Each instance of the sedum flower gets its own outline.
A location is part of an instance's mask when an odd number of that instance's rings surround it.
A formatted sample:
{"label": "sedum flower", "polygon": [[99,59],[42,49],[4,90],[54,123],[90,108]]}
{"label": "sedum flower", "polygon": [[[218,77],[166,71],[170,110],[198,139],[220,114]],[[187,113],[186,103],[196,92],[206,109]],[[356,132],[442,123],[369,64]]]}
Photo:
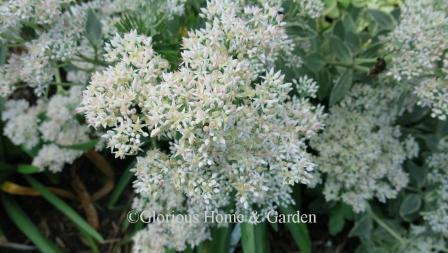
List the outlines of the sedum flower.
{"label": "sedum flower", "polygon": [[293,0],[299,5],[302,15],[306,15],[312,18],[318,18],[321,16],[325,6],[324,2],[320,0]]}
{"label": "sedum flower", "polygon": [[[73,4],[72,0],[57,1],[53,0],[35,1],[22,0],[20,1],[8,1],[0,5],[0,13],[2,7],[6,11],[10,11],[14,18],[7,19],[11,21],[17,19],[17,26],[22,23],[31,23],[35,25],[43,25],[37,37],[23,43],[20,47],[19,53],[10,54],[8,62],[4,67],[4,71],[0,70],[0,95],[7,96],[11,94],[16,87],[26,85],[33,88],[35,92],[39,97],[46,93],[48,86],[58,81],[56,77],[58,75],[56,65],[74,59],[78,62],[77,55],[82,54],[87,57],[86,52],[92,51],[90,43],[84,35],[86,25],[88,10],[94,10],[101,11],[101,7],[105,0],[97,0],[85,3]],[[51,18],[43,20],[39,17],[45,14],[47,10],[52,12]],[[103,15],[100,20],[103,24],[110,22],[108,15]],[[16,36],[20,36],[20,30],[12,32],[14,36],[5,37],[3,40],[8,40],[12,37]],[[27,14],[20,15],[22,9],[26,10]],[[3,29],[10,29],[10,24],[4,24],[9,26]],[[12,41],[11,44],[16,44],[16,41]],[[18,4],[21,7],[13,7]],[[106,28],[104,34],[108,34]]]}
{"label": "sedum flower", "polygon": [[319,152],[317,159],[318,166],[325,178],[324,183],[324,194],[327,200],[341,201],[352,206],[356,212],[361,212],[366,209],[368,201],[374,198],[382,202],[395,197],[400,190],[408,184],[408,176],[404,171],[402,167],[404,161],[417,155],[418,147],[415,141],[410,137],[403,141],[399,128],[393,124],[400,112],[395,105],[400,93],[398,89],[388,88],[383,86],[375,88],[365,85],[358,85],[353,87],[351,93],[338,105],[330,109],[330,115],[325,123],[328,127],[319,137],[312,139],[311,146]]}
{"label": "sedum flower", "polygon": [[422,106],[430,107],[432,109],[431,116],[437,118],[441,120],[446,120],[448,113],[448,79],[443,80],[438,78],[429,78],[422,81],[415,89],[415,93],[419,99],[417,103]]}
{"label": "sedum flower", "polygon": [[401,13],[400,22],[391,33],[389,33],[385,39],[387,50],[393,52],[391,69],[389,73],[397,80],[407,80],[430,73],[437,67],[437,62],[443,60],[444,53],[448,47],[448,32],[447,25],[448,19],[447,10],[448,6],[436,0],[423,0],[419,1],[407,1],[400,5]]}
{"label": "sedum flower", "polygon": [[169,68],[168,62],[155,53],[151,46],[152,42],[150,38],[138,35],[134,31],[121,37],[117,35],[106,47],[105,59],[111,62],[120,61],[115,65],[103,71],[95,73],[92,77],[91,83],[83,93],[83,98],[79,111],[84,112],[88,123],[96,128],[100,127],[108,129],[104,137],[108,140],[106,145],[119,157],[138,153],[143,143],[140,139],[149,135],[147,125],[140,111],[144,109],[152,94],[151,89],[160,81],[162,73]]}
{"label": "sedum flower", "polygon": [[400,21],[393,31],[386,36],[383,40],[386,44],[386,49],[391,55],[391,66],[388,75],[392,76],[398,81],[409,87],[408,90],[413,89],[418,98],[418,105],[432,108],[431,116],[441,120],[445,120],[448,114],[448,107],[447,102],[448,95],[447,70],[448,30],[448,6],[446,1],[430,0],[424,0],[420,1],[407,1],[400,5],[401,9],[401,16]]}
{"label": "sedum flower", "polygon": [[[264,213],[293,201],[290,196],[291,186],[296,183],[316,184],[315,168],[305,142],[322,129],[323,108],[312,106],[305,96],[313,96],[316,90],[312,80],[305,79],[295,84],[303,96],[291,98],[289,94],[293,89],[293,84],[286,82],[281,72],[274,70],[275,61],[291,52],[291,43],[287,36],[277,8],[269,5],[257,6],[246,6],[234,1],[210,1],[200,14],[206,20],[205,27],[190,32],[182,42],[181,64],[177,70],[169,71],[168,63],[153,50],[151,38],[138,35],[134,32],[113,38],[106,48],[105,59],[113,63],[106,71],[96,73],[84,94],[79,111],[85,113],[88,123],[92,126],[105,129],[108,145],[118,158],[138,153],[149,137],[170,143],[169,150],[149,149],[138,161],[133,170],[137,176],[134,187],[139,196],[135,205],[162,213],[173,210],[186,213],[200,213],[206,210],[221,212],[231,203],[235,203],[235,212],[248,214],[257,209]],[[183,250],[186,244],[195,245],[206,237],[206,233],[200,232],[198,238],[190,238],[186,231],[207,231],[205,224],[184,224],[187,230],[177,231],[178,224],[152,223],[136,237],[135,252],[150,251],[159,252],[165,247]],[[186,199],[178,204],[180,197]],[[172,241],[167,238],[181,238]],[[156,234],[159,240],[153,240]]]}
{"label": "sedum flower", "polygon": [[68,4],[74,0],[38,0],[40,1],[32,0],[7,0],[0,3],[0,32],[3,32],[9,29],[13,29],[19,27],[23,23],[27,22],[34,23],[41,25],[46,25],[51,23],[61,14],[63,6]]}
{"label": "sedum flower", "polygon": [[403,253],[420,253],[424,252],[431,253],[437,253],[442,252],[446,250],[446,240],[442,237],[433,235],[430,230],[429,232],[426,227],[422,226],[412,226],[406,239],[406,243],[400,245],[396,252]]}
{"label": "sedum flower", "polygon": [[74,87],[70,89],[66,95],[54,95],[47,103],[42,100],[38,100],[37,105],[31,106],[26,100],[8,100],[5,106],[5,110],[2,114],[2,120],[6,122],[4,130],[4,134],[16,145],[22,145],[27,151],[38,150],[37,156],[33,158],[33,164],[43,169],[47,169],[53,172],[60,172],[63,168],[64,164],[71,163],[84,152],[68,148],[66,146],[87,142],[89,139],[89,130],[86,126],[79,123],[76,118],[75,108],[79,105],[81,97],[81,87]]}
{"label": "sedum flower", "polygon": [[447,167],[448,161],[448,138],[443,138],[439,144],[439,150],[427,159],[427,165],[431,170],[428,177],[428,182],[434,187],[431,192],[427,196],[426,202],[430,208],[423,213],[423,217],[433,231],[441,234],[446,238],[448,238],[448,171]]}
{"label": "sedum flower", "polygon": [[151,16],[155,16],[159,17],[163,16],[168,19],[172,19],[174,16],[178,16],[183,15],[184,11],[184,6],[187,0],[137,0],[130,1],[124,0],[116,0],[112,2],[113,8],[115,12],[118,12],[127,13],[125,12],[144,10],[151,13]]}

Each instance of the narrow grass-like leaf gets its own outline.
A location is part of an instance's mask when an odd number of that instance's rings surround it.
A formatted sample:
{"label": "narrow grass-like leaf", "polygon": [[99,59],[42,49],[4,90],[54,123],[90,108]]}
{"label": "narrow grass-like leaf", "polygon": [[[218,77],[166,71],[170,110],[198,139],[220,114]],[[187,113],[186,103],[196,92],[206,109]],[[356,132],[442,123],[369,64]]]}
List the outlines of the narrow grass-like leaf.
{"label": "narrow grass-like leaf", "polygon": [[[285,223],[299,249],[304,253],[311,253],[311,241],[308,230],[306,225],[302,223]],[[289,214],[293,214],[295,213],[294,209],[290,206],[286,207],[281,207],[279,208],[282,213],[287,215]]]}
{"label": "narrow grass-like leaf", "polygon": [[41,172],[42,170],[41,168],[31,165],[20,165],[17,167],[17,171],[20,173],[25,174],[31,174]]}
{"label": "narrow grass-like leaf", "polygon": [[43,235],[26,214],[20,207],[12,198],[2,195],[1,200],[4,208],[6,212],[10,218],[20,231],[26,235],[34,244],[41,252],[50,253],[62,253],[62,251],[55,246],[50,240]]}
{"label": "narrow grass-like leaf", "polygon": [[255,232],[256,252],[259,253],[268,253],[270,252],[269,247],[269,242],[267,234],[267,223],[260,223],[255,225]]}
{"label": "narrow grass-like leaf", "polygon": [[243,251],[245,253],[257,253],[256,248],[255,230],[255,225],[247,223],[242,223],[241,226],[241,240]]}
{"label": "narrow grass-like leaf", "polygon": [[97,244],[93,238],[87,234],[83,232],[82,231],[83,236],[86,240],[89,246],[92,253],[100,253],[100,249],[99,249]]}
{"label": "narrow grass-like leaf", "polygon": [[108,208],[113,208],[124,190],[131,180],[134,175],[130,170],[130,168],[134,167],[136,163],[135,159],[124,171],[110,197],[108,204]]}
{"label": "narrow grass-like leaf", "polygon": [[230,238],[232,230],[231,231],[231,226],[227,226],[227,227],[218,228],[214,228],[212,231],[212,238],[208,243],[208,247],[210,250],[211,248],[213,253],[228,253],[230,248]]}
{"label": "narrow grass-like leaf", "polygon": [[91,226],[73,209],[67,204],[55,195],[49,191],[46,187],[30,176],[25,174],[25,179],[29,182],[32,187],[42,194],[43,197],[60,211],[77,226],[83,232],[89,235],[94,239],[100,242],[104,241],[103,237]]}

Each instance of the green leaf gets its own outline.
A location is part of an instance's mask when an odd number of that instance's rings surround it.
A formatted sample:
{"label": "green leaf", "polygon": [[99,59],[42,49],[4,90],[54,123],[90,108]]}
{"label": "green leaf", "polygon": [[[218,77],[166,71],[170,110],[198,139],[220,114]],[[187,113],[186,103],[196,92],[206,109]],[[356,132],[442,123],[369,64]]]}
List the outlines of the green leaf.
{"label": "green leaf", "polygon": [[[296,244],[301,251],[301,252],[306,253],[311,253],[311,241],[308,230],[306,224],[302,223],[285,223],[285,224],[290,232]],[[280,211],[284,214],[288,215],[289,214],[294,214],[296,213],[292,207],[288,206],[289,207],[279,207]]]}
{"label": "green leaf", "polygon": [[320,54],[318,53],[311,53],[303,58],[305,66],[309,68],[311,70],[315,72],[317,72],[322,69],[325,63],[324,63]]}
{"label": "green leaf", "polygon": [[343,217],[341,213],[336,213],[332,215],[330,215],[328,226],[330,234],[333,236],[337,234],[343,230],[345,223],[344,217]]}
{"label": "green leaf", "polygon": [[243,253],[269,253],[269,247],[268,243],[266,223],[253,224],[247,223],[241,223],[241,240],[243,251]]}
{"label": "green leaf", "polygon": [[269,242],[267,234],[267,224],[265,221],[264,223],[260,223],[255,225],[255,232],[256,250],[257,253],[268,253],[270,252],[269,248]]}
{"label": "green leaf", "polygon": [[370,9],[368,10],[367,11],[368,15],[375,21],[380,28],[386,30],[390,30],[394,27],[395,23],[394,18],[389,14],[378,10]]}
{"label": "green leaf", "polygon": [[356,33],[356,25],[351,15],[347,14],[343,17],[342,21],[346,33],[349,32]]}
{"label": "green leaf", "polygon": [[320,71],[317,77],[318,89],[317,95],[320,101],[321,100],[322,101],[329,96],[332,88],[331,76],[327,69],[322,69],[324,70]]}
{"label": "green leaf", "polygon": [[101,35],[102,29],[102,25],[95,13],[92,9],[89,9],[89,10],[87,14],[86,29],[86,36],[93,46],[98,47],[101,45],[102,37],[102,33]]}
{"label": "green leaf", "polygon": [[349,234],[349,237],[355,237],[353,236],[363,237],[367,237],[370,233],[372,229],[373,225],[372,219],[370,215],[365,215],[358,221],[357,221],[352,229]]}
{"label": "green leaf", "polygon": [[345,31],[344,24],[343,25],[342,21],[338,21],[335,25],[333,29],[333,31],[334,35],[335,35],[342,40],[344,40],[345,35]]}
{"label": "green leaf", "polygon": [[346,43],[353,49],[355,49],[351,51],[356,51],[360,47],[362,43],[360,38],[357,33],[351,32],[350,31],[346,33],[345,36]]}
{"label": "green leaf", "polygon": [[246,223],[242,223],[241,226],[241,240],[243,251],[245,253],[257,253],[256,249],[256,245],[257,243],[255,239],[255,226],[252,224]]}
{"label": "green leaf", "polygon": [[214,253],[228,253],[230,248],[230,239],[232,231],[232,229],[230,225],[226,226],[228,227],[213,228],[211,233],[212,239],[209,241],[207,241],[205,247],[207,248],[207,252]]}
{"label": "green leaf", "polygon": [[335,207],[331,209],[330,214],[328,226],[330,234],[334,236],[343,230],[345,224],[345,220],[352,220],[353,218],[353,211],[351,207],[343,203],[338,203]]}
{"label": "green leaf", "polygon": [[347,8],[349,5],[351,1],[352,0],[338,0],[339,4],[340,4],[345,8]]}
{"label": "green leaf", "polygon": [[97,244],[93,238],[87,234],[83,232],[81,232],[81,233],[86,240],[90,248],[90,251],[93,253],[100,253],[100,251]]}
{"label": "green leaf", "polygon": [[25,174],[31,174],[35,173],[42,172],[42,169],[38,167],[31,165],[18,165],[17,171],[20,173]]}
{"label": "green leaf", "polygon": [[353,59],[353,56],[351,50],[341,39],[336,36],[331,36],[329,41],[332,52],[336,57],[339,60],[345,63],[352,63]]}
{"label": "green leaf", "polygon": [[43,185],[29,175],[24,175],[25,179],[29,182],[31,186],[39,192],[40,192],[43,197],[44,198],[60,211],[77,226],[83,232],[87,234],[97,241],[102,242],[104,241],[103,237],[91,226],[74,210],[67,204],[58,197],[51,192]]}
{"label": "green leaf", "polygon": [[32,241],[35,246],[42,252],[49,253],[62,253],[62,251],[55,246],[50,240],[43,235],[26,214],[20,207],[13,199],[2,194],[1,199],[4,209],[12,221],[22,233],[26,235],[28,239]]}
{"label": "green leaf", "polygon": [[125,169],[123,173],[113,191],[111,194],[107,205],[109,209],[114,207],[116,203],[120,197],[122,193],[131,180],[134,175],[130,170],[130,169],[134,167],[136,163],[136,159],[134,159]]}
{"label": "green leaf", "polygon": [[325,0],[325,8],[323,12],[323,16],[325,16],[332,12],[334,12],[335,8],[337,11],[337,0]]}
{"label": "green leaf", "polygon": [[342,99],[343,99],[345,95],[350,89],[352,85],[353,79],[353,70],[349,69],[347,69],[338,79],[331,92],[330,96],[329,105],[332,106],[334,105]]}
{"label": "green leaf", "polygon": [[413,162],[409,160],[405,162],[405,167],[409,173],[410,181],[411,185],[413,185],[418,188],[424,187],[426,179],[427,171],[426,167],[422,167],[416,166],[418,165]]}
{"label": "green leaf", "polygon": [[98,142],[100,140],[94,139],[96,140],[92,140],[82,143],[75,144],[68,146],[64,146],[67,148],[78,150],[84,151],[88,151],[94,148]]}
{"label": "green leaf", "polygon": [[422,202],[421,196],[417,194],[410,194],[406,196],[400,206],[399,210],[400,216],[404,218],[409,215],[415,213],[420,209]]}
{"label": "green leaf", "polygon": [[0,65],[3,65],[6,61],[7,53],[8,51],[6,46],[0,45]]}
{"label": "green leaf", "polygon": [[379,52],[383,47],[384,44],[382,43],[376,43],[371,45],[370,45],[365,51],[360,54],[360,57],[365,58],[377,58]]}

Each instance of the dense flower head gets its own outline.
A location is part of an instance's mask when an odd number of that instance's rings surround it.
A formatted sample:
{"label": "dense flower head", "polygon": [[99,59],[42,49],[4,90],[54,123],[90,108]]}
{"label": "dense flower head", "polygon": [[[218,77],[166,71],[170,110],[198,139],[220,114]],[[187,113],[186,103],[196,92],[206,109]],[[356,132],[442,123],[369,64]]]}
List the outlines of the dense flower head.
{"label": "dense flower head", "polygon": [[2,120],[6,122],[4,130],[4,133],[14,144],[19,145],[30,151],[38,149],[38,153],[33,160],[33,165],[40,167],[42,169],[48,169],[53,172],[57,172],[62,170],[64,164],[73,162],[74,160],[82,155],[82,151],[66,148],[68,146],[85,142],[89,140],[89,130],[86,125],[81,125],[76,118],[75,108],[79,105],[81,96],[81,87],[72,87],[66,95],[55,95],[47,102],[42,100],[38,100],[37,105],[32,106],[25,100],[8,100],[5,106],[5,110],[2,116]]}
{"label": "dense flower head", "polygon": [[184,12],[184,5],[187,0],[135,0],[131,1],[123,0],[116,0],[111,3],[115,12],[121,12],[125,13],[131,11],[136,11],[143,10],[152,14],[149,18],[157,17],[159,18],[163,17],[172,20],[173,16],[182,15]]}
{"label": "dense flower head", "polygon": [[446,120],[448,116],[448,79],[436,78],[429,78],[422,80],[420,84],[415,87],[415,93],[419,99],[418,102],[419,105],[431,108],[431,116],[437,118],[441,120]]}
{"label": "dense flower head", "polygon": [[[134,171],[137,176],[134,186],[139,198],[136,205],[145,210],[167,211],[175,209],[186,212],[223,211],[230,203],[235,203],[234,212],[247,213],[257,209],[263,213],[293,202],[289,196],[293,183],[315,184],[315,166],[312,162],[305,142],[322,129],[323,108],[312,106],[305,96],[314,96],[316,91],[315,82],[306,78],[295,83],[301,90],[300,97],[290,98],[294,84],[286,82],[281,72],[274,70],[276,60],[290,52],[290,41],[287,37],[276,8],[268,5],[245,7],[235,1],[210,1],[201,14],[206,20],[205,27],[191,32],[183,41],[182,63],[176,71],[168,71],[168,62],[160,57],[152,48],[151,38],[139,35],[133,32],[113,38],[106,48],[105,59],[113,64],[105,71],[96,73],[83,95],[80,111],[84,112],[90,125],[106,129],[108,144],[117,157],[138,153],[148,137],[171,143],[169,150],[150,149],[143,157],[139,157]],[[159,248],[164,246],[182,249],[184,244],[170,245],[163,240],[152,242],[152,234],[160,232],[173,238],[177,234],[169,224],[150,224],[146,230],[137,236],[136,251],[143,247]],[[180,233],[178,237],[191,244],[195,243]],[[205,225],[189,227],[203,231]],[[179,196],[186,200],[178,204]]]}
{"label": "dense flower head", "polygon": [[[20,2],[32,2],[29,7],[34,11],[29,13],[30,17],[37,18],[41,15],[45,15],[45,11],[40,11],[34,10],[40,4],[49,10],[55,9],[50,6],[66,5],[63,12],[62,8],[58,8],[51,19],[47,20],[36,38],[26,41],[21,40],[15,41],[14,36],[19,36],[20,31],[15,31],[16,35],[2,38],[12,44],[19,43],[24,43],[20,47],[19,53],[12,53],[8,58],[8,62],[0,72],[1,86],[0,95],[7,96],[11,94],[16,87],[25,85],[34,88],[36,95],[43,96],[46,92],[49,85],[57,82],[56,78],[58,70],[56,66],[59,62],[64,62],[75,58],[79,54],[84,54],[87,52],[93,52],[92,47],[85,36],[83,36],[86,27],[87,15],[89,10],[98,10],[104,0],[97,0],[85,3],[69,5],[73,1],[61,1],[17,1]],[[11,1],[2,4],[10,9],[14,5],[16,1]],[[104,24],[110,18],[106,15],[103,15],[101,20]],[[20,16],[17,11],[12,12]],[[90,54],[85,56],[94,58]],[[108,32],[106,27],[103,32]]]}
{"label": "dense flower head", "polygon": [[408,89],[414,89],[414,92],[417,96],[419,105],[431,108],[431,116],[444,120],[448,117],[448,84],[446,80],[448,79],[447,65],[448,35],[448,5],[446,1],[430,0],[423,0],[421,1],[407,1],[400,5],[401,17],[398,25],[383,40],[386,44],[386,50],[391,56],[391,65],[388,74]]}
{"label": "dense flower head", "polygon": [[445,138],[440,141],[438,151],[432,155],[427,160],[427,165],[431,170],[428,177],[428,181],[435,187],[427,196],[426,202],[427,200],[429,208],[423,213],[423,217],[433,231],[439,233],[448,238],[448,170],[447,166],[448,162],[448,138]]}
{"label": "dense flower head", "polygon": [[295,1],[300,7],[301,13],[302,15],[306,15],[312,18],[319,18],[321,15],[324,9],[325,5],[323,1],[319,0],[295,0]]}
{"label": "dense flower head", "polygon": [[194,222],[184,222],[173,219],[172,220],[158,223],[150,223],[143,229],[137,232],[133,238],[134,242],[133,253],[146,253],[146,252],[163,253],[167,249],[174,249],[177,251],[183,251],[189,246],[193,247],[197,246],[201,242],[211,238],[206,224]]}
{"label": "dense flower head", "polygon": [[448,21],[447,9],[448,7],[444,1],[424,0],[419,1],[407,1],[400,5],[401,9],[401,17],[400,22],[397,26],[385,39],[387,48],[393,55],[391,69],[389,74],[398,80],[402,79],[407,80],[430,73],[437,67],[438,61],[443,60],[444,54],[448,47],[448,29],[447,25]]}
{"label": "dense flower head", "polygon": [[340,200],[352,206],[357,213],[366,210],[368,200],[375,198],[382,202],[395,197],[400,189],[406,186],[408,182],[408,174],[401,168],[405,159],[415,157],[418,152],[418,147],[415,141],[409,137],[403,141],[399,128],[393,124],[400,111],[396,108],[397,95],[399,95],[398,89],[382,87],[373,88],[367,85],[354,86],[351,92],[340,104],[330,109],[330,115],[326,122],[327,129],[320,135],[312,140],[311,146],[319,152],[317,163],[325,178],[324,193],[327,200]]}
{"label": "dense flower head", "polygon": [[423,253],[421,252],[430,253],[437,253],[445,251],[445,246],[446,240],[442,237],[438,236],[434,236],[425,226],[412,226],[409,233],[406,238],[406,242],[399,246],[398,252],[415,253]]}
{"label": "dense flower head", "polygon": [[85,112],[88,123],[96,128],[100,127],[108,129],[104,138],[108,139],[107,146],[119,157],[137,153],[143,143],[140,139],[148,136],[147,122],[145,122],[145,107],[153,94],[151,90],[159,83],[163,72],[167,70],[169,66],[168,62],[153,51],[150,38],[139,35],[134,31],[122,36],[115,36],[105,48],[105,60],[117,63],[103,71],[95,73],[92,77],[91,83],[84,92],[83,99],[79,110]]}
{"label": "dense flower head", "polygon": [[42,0],[38,1],[34,0],[8,0],[0,3],[0,32],[3,32],[8,29],[17,29],[21,24],[26,22],[39,24],[43,25],[52,23],[57,17],[61,14],[63,5],[67,5],[74,0]]}

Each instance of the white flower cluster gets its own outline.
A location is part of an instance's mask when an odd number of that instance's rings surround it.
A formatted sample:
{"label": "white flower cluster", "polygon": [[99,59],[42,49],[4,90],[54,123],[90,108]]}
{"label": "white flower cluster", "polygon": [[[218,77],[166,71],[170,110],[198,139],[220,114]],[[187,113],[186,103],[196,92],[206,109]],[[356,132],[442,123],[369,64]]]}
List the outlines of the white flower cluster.
{"label": "white flower cluster", "polygon": [[[149,151],[146,157],[139,157],[136,166],[133,170],[139,180],[134,182],[134,187],[139,196],[138,198],[134,199],[133,208],[145,215],[144,218],[152,221],[146,228],[138,232],[134,238],[134,245],[133,252],[140,253],[150,252],[159,253],[163,253],[166,248],[171,248],[181,252],[189,245],[194,247],[210,237],[208,225],[196,215],[200,214],[191,201],[185,204],[186,199],[181,192],[169,184],[163,183],[163,181],[152,178],[154,170],[152,166],[159,168],[169,169],[170,165],[166,161],[167,155],[157,151]],[[161,214],[169,220],[161,220],[151,216]],[[173,215],[178,215],[171,218],[166,214]],[[195,215],[198,220],[192,220]],[[157,192],[153,191],[157,187]]]}
{"label": "white flower cluster", "polygon": [[151,101],[151,97],[157,95],[151,90],[158,86],[162,75],[169,67],[168,62],[155,53],[151,46],[151,38],[137,35],[135,31],[122,36],[115,36],[106,47],[105,60],[112,62],[120,61],[115,65],[103,71],[95,73],[92,77],[91,83],[84,92],[83,98],[79,111],[85,112],[88,123],[96,128],[100,127],[109,129],[104,137],[108,140],[107,145],[117,157],[135,154],[139,151],[142,144],[141,138],[148,136],[147,120],[144,115],[150,115],[146,107]]}
{"label": "white flower cluster", "polygon": [[407,1],[401,5],[401,15],[400,22],[396,28],[385,37],[386,46],[386,50],[391,52],[391,68],[388,74],[392,76],[398,81],[403,81],[406,85],[415,84],[415,93],[419,99],[419,105],[429,107],[433,110],[431,116],[444,120],[448,117],[448,75],[448,59],[446,54],[448,49],[448,4],[446,1],[430,0],[422,0],[420,1]]}
{"label": "white flower cluster", "polygon": [[406,238],[406,243],[401,244],[397,252],[400,253],[438,253],[446,251],[445,245],[446,241],[443,237],[434,236],[433,234],[429,233],[425,226],[411,226],[409,234]]}
{"label": "white flower cluster", "polygon": [[[56,62],[63,62],[73,58],[79,53],[92,51],[86,37],[81,36],[85,31],[88,9],[96,10],[101,6],[102,0],[98,0],[91,2],[68,6],[64,12],[58,9],[52,17],[52,19],[47,21],[45,26],[38,30],[39,34],[37,38],[24,42],[21,49],[17,53],[13,53],[8,57],[8,62],[0,71],[0,95],[5,96],[9,95],[17,86],[25,84],[35,89],[36,95],[43,95],[47,89],[49,84],[56,82],[55,78],[57,69]],[[34,10],[29,13],[37,20],[40,14],[44,15],[45,11],[37,12],[36,6],[40,3],[42,8],[54,9],[51,4],[58,6],[61,1],[17,1],[20,2],[33,2],[34,4],[29,7]],[[14,1],[10,1],[3,4],[5,8],[11,8],[18,2]],[[12,13],[21,20],[19,11],[12,11]],[[23,43],[12,40],[8,43]],[[26,5],[22,8],[28,8]],[[67,3],[72,1],[64,1]]]}
{"label": "white flower cluster", "polygon": [[163,253],[167,249],[174,249],[177,251],[182,251],[186,249],[188,245],[192,247],[196,246],[201,242],[211,238],[210,237],[206,224],[199,222],[200,223],[192,222],[184,222],[173,219],[167,222],[157,223],[152,223],[142,230],[141,230],[133,237],[134,245],[132,252],[137,253],[145,253],[149,252],[154,253]]}
{"label": "white flower cluster", "polygon": [[16,29],[20,27],[24,23],[33,23],[41,25],[47,25],[51,23],[61,14],[61,10],[63,6],[68,4],[74,0],[42,0],[38,1],[34,0],[6,0],[0,4],[0,32],[3,32],[9,29]]}
{"label": "white flower cluster", "polygon": [[112,3],[115,12],[121,12],[125,13],[129,11],[139,11],[143,10],[151,13],[151,16],[160,18],[164,17],[171,20],[174,16],[181,16],[184,12],[184,6],[187,0],[135,0],[131,1],[125,0],[116,0]]}
{"label": "white flower cluster", "polygon": [[433,191],[427,195],[428,210],[423,213],[423,216],[425,220],[434,232],[440,233],[448,239],[448,164],[448,138],[440,140],[439,147],[439,151],[428,158],[427,163],[431,171],[428,177],[428,180],[434,187]]}
{"label": "white flower cluster", "polygon": [[150,48],[150,39],[131,33],[113,40],[107,48],[106,60],[121,60],[104,72],[96,74],[85,92],[80,110],[85,112],[89,123],[94,126],[112,127],[106,136],[109,140],[108,146],[114,150],[119,157],[137,152],[142,144],[141,138],[147,136],[171,140],[170,156],[159,155],[160,151],[150,151],[145,159],[148,159],[148,177],[138,177],[142,182],[138,184],[141,191],[156,195],[159,184],[171,184],[204,210],[219,210],[236,198],[236,211],[248,212],[255,208],[267,211],[281,204],[291,203],[290,184],[299,183],[310,184],[314,182],[314,166],[306,149],[305,141],[321,129],[322,108],[316,108],[305,99],[290,99],[289,93],[292,89],[292,84],[284,82],[281,73],[267,70],[285,49],[290,47],[276,9],[269,6],[252,6],[244,8],[234,1],[211,1],[201,14],[208,20],[204,28],[191,32],[183,42],[182,65],[178,71],[161,73],[169,66]]}
{"label": "white flower cluster", "polygon": [[427,78],[420,83],[415,89],[415,93],[419,99],[418,101],[418,105],[432,108],[431,116],[435,118],[439,118],[441,120],[446,120],[448,115],[448,79],[432,78]]}
{"label": "white flower cluster", "polygon": [[306,15],[312,18],[319,18],[321,15],[323,11],[325,6],[323,1],[321,0],[293,0],[299,5],[301,12],[302,15]]}
{"label": "white flower cluster", "polygon": [[385,87],[373,87],[366,85],[358,85],[353,87],[351,93],[338,105],[331,108],[329,117],[326,122],[327,129],[321,135],[311,140],[311,146],[319,152],[317,163],[325,178],[324,193],[327,200],[340,200],[352,206],[357,213],[366,210],[368,200],[375,198],[382,202],[395,197],[400,189],[408,184],[408,176],[401,167],[405,159],[415,157],[418,153],[418,146],[412,138],[408,138],[404,141],[399,140],[401,136],[400,129],[393,123],[399,112],[396,106],[397,98],[400,94],[399,90]]}
{"label": "white flower cluster", "polygon": [[421,76],[432,72],[437,66],[437,62],[443,60],[444,53],[448,47],[448,17],[446,10],[447,6],[436,0],[421,0],[419,1],[407,1],[401,5],[401,13],[400,22],[390,34],[385,38],[387,50],[393,52],[391,69],[389,74],[394,76],[395,79],[400,80],[404,79],[406,80]]}
{"label": "white flower cluster", "polygon": [[10,100],[6,102],[4,111],[2,115],[2,120],[6,122],[4,129],[4,133],[15,145],[21,145],[26,149],[30,151],[38,149],[38,153],[33,160],[33,165],[43,169],[46,168],[53,172],[60,172],[63,168],[64,164],[73,162],[77,158],[84,152],[64,147],[85,142],[89,140],[89,129],[78,122],[76,118],[75,109],[79,104],[81,95],[81,91],[80,87],[74,87],[69,90],[68,95],[55,95],[47,102],[38,99],[38,105],[32,106],[25,100]]}

